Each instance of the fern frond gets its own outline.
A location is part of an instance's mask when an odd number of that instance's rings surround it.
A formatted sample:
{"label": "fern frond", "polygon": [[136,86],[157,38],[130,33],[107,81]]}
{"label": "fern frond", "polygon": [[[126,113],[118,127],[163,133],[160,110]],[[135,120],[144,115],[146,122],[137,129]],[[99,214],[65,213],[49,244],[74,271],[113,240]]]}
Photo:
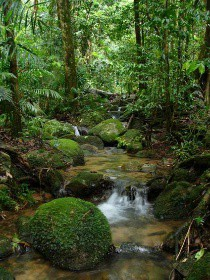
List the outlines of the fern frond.
{"label": "fern frond", "polygon": [[12,101],[11,91],[8,89],[2,86],[0,86],[0,102],[6,101],[10,103],[14,103]]}
{"label": "fern frond", "polygon": [[58,99],[56,100],[61,100],[63,99],[61,95],[57,92],[53,90],[47,89],[36,89],[34,90],[35,94],[37,94],[39,96],[49,98]]}

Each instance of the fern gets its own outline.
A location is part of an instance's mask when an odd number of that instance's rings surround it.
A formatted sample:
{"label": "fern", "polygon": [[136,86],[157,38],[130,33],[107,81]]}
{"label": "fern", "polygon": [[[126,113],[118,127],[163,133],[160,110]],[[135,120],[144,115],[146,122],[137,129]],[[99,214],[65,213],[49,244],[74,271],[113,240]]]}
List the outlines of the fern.
{"label": "fern", "polygon": [[43,112],[39,106],[38,104],[33,104],[30,102],[23,100],[22,99],[21,105],[20,103],[22,112],[28,112],[32,113],[36,115],[40,113],[41,115]]}
{"label": "fern", "polygon": [[63,99],[61,95],[57,92],[53,90],[47,89],[35,89],[34,92],[36,94],[39,96],[49,98],[58,99],[56,100],[61,100]]}
{"label": "fern", "polygon": [[6,101],[10,103],[14,103],[12,101],[11,91],[8,89],[2,86],[0,86],[0,102]]}

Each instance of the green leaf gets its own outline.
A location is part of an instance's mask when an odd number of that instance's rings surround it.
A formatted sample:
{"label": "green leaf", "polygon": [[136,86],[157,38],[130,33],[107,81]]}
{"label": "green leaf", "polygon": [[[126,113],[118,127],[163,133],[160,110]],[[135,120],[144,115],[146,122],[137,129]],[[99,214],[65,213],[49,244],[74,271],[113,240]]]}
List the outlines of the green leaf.
{"label": "green leaf", "polygon": [[198,68],[199,70],[199,72],[201,75],[205,73],[205,65],[202,63],[200,63]]}
{"label": "green leaf", "polygon": [[195,254],[195,257],[196,261],[200,260],[203,256],[205,252],[204,248],[203,248]]}

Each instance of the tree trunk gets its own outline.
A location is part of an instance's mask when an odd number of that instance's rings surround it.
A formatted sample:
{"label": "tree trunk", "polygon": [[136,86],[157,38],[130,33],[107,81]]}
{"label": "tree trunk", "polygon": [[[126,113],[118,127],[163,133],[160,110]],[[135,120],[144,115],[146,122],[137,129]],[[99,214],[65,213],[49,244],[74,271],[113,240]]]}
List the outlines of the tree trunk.
{"label": "tree trunk", "polygon": [[57,0],[57,9],[60,28],[61,28],[62,36],[64,51],[65,55],[64,53],[65,60],[64,58],[65,68],[65,93],[67,99],[68,97],[71,101],[75,96],[75,90],[77,87],[77,75],[75,58],[74,39],[73,28],[71,10],[71,6],[69,0]]}
{"label": "tree trunk", "polygon": [[[139,66],[143,63],[142,58],[142,54],[141,50],[142,46],[142,38],[143,30],[141,30],[140,25],[140,16],[139,12],[140,0],[134,0],[134,10],[135,28],[136,43],[137,53],[137,65]],[[142,82],[142,76],[143,75],[139,74],[139,83],[138,88],[139,86],[139,91],[146,88],[146,86],[144,82]],[[138,68],[138,72],[140,71]]]}
{"label": "tree trunk", "polygon": [[[172,110],[171,105],[170,86],[170,71],[169,54],[168,35],[168,30],[166,29],[164,30],[163,45],[163,49],[165,60],[165,92],[166,110],[166,128],[167,132],[170,132],[172,124]],[[169,1],[170,0],[166,0],[165,3],[165,7],[166,11],[168,9]]]}
{"label": "tree trunk", "polygon": [[21,116],[20,99],[19,87],[18,78],[18,71],[17,54],[15,42],[14,30],[13,29],[10,25],[11,25],[12,21],[11,17],[9,16],[10,8],[12,4],[11,0],[10,1],[9,5],[8,2],[4,7],[4,17],[5,27],[7,28],[6,32],[6,36],[9,47],[9,71],[14,77],[10,77],[10,84],[12,95],[13,106],[12,111],[12,133],[13,137],[17,137],[22,130]]}
{"label": "tree trunk", "polygon": [[[205,75],[204,86],[206,106],[210,106],[210,68],[208,67],[206,67]],[[210,57],[210,20],[208,16],[207,26],[206,24],[205,42],[205,57],[203,58],[209,59]],[[206,3],[206,8],[208,13],[210,13],[210,0],[207,0]]]}

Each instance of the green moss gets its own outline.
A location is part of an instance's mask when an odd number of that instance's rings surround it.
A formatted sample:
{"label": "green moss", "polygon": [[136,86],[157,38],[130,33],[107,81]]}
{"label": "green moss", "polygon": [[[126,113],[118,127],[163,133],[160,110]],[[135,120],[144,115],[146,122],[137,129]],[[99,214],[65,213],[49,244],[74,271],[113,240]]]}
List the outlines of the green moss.
{"label": "green moss", "polygon": [[195,262],[191,270],[191,271],[186,279],[187,280],[206,280],[210,279],[210,252],[207,252],[200,260]]}
{"label": "green moss", "polygon": [[68,139],[58,139],[56,140],[51,140],[49,141],[50,145],[60,151],[64,155],[72,158],[73,160],[73,164],[76,165],[80,165],[84,164],[84,154],[78,143],[75,142],[75,141]]}
{"label": "green moss", "polygon": [[108,114],[104,111],[102,110],[98,111],[94,110],[95,111],[84,112],[86,113],[82,114],[80,124],[85,127],[91,128],[95,126],[103,121],[108,118],[109,118]]}
{"label": "green moss", "polygon": [[11,159],[9,155],[3,152],[0,152],[0,176],[5,176],[6,172],[10,172],[11,164]]}
{"label": "green moss", "polygon": [[2,184],[0,184],[0,210],[14,210],[17,204],[11,197],[10,194],[10,190],[6,185]]}
{"label": "green moss", "polygon": [[0,259],[6,258],[6,257],[10,256],[13,252],[12,244],[10,239],[2,235],[0,235]]}
{"label": "green moss", "polygon": [[98,137],[96,136],[81,136],[79,137],[75,137],[75,139],[74,139],[77,143],[81,145],[88,144],[89,144],[98,148],[99,149],[103,149],[104,147],[103,141]]}
{"label": "green moss", "polygon": [[52,120],[48,120],[50,121],[45,122],[43,127],[42,134],[44,139],[52,139],[56,137],[58,138],[68,134],[73,136],[75,134],[74,129],[71,124],[65,123],[60,122],[54,119]]}
{"label": "green moss", "polygon": [[180,168],[176,168],[173,172],[173,173],[170,180],[171,181],[175,182],[175,181],[179,182],[180,181],[192,182],[196,180],[196,178],[195,174],[190,171],[191,170]]}
{"label": "green moss", "polygon": [[42,168],[49,168],[63,169],[74,162],[72,157],[59,152],[59,151],[55,149],[50,149],[52,150],[37,150],[31,151],[25,155],[25,157],[29,163],[30,167],[35,169],[37,168],[41,169]]}
{"label": "green moss", "polygon": [[19,217],[16,223],[16,226],[19,238],[23,241],[30,243],[31,243],[31,239],[30,226],[30,221],[31,217],[26,216],[22,216],[20,217]]}
{"label": "green moss", "polygon": [[85,197],[90,195],[96,192],[98,192],[102,193],[102,191],[110,187],[111,185],[111,181],[103,178],[103,175],[95,172],[86,171],[82,171],[84,172],[81,172],[75,177],[70,181],[70,183],[66,185],[66,190],[70,190],[70,191],[74,196],[81,197]]}
{"label": "green moss", "polygon": [[123,125],[119,120],[113,119],[109,119],[102,122],[90,130],[89,134],[94,135],[100,137],[104,142],[108,143],[112,143],[117,141],[117,138],[125,132],[125,129]]}
{"label": "green moss", "polygon": [[13,275],[8,271],[5,269],[1,267],[0,268],[0,279],[3,280],[14,280],[15,279]]}
{"label": "green moss", "polygon": [[122,136],[117,138],[118,143],[118,147],[126,148],[129,152],[137,152],[143,149],[142,144],[142,136],[139,130],[134,129],[130,129]]}
{"label": "green moss", "polygon": [[64,198],[54,200],[39,207],[34,216],[30,222],[31,232],[34,248],[41,252],[41,253],[55,265],[65,269],[76,270],[88,269],[93,267],[101,261],[108,253],[111,243],[111,238],[110,227],[105,217],[96,206],[88,202],[73,198]]}
{"label": "green moss", "polygon": [[196,206],[199,202],[199,197],[202,192],[204,188],[202,185],[197,186],[193,186],[187,182],[174,182],[166,186],[165,190],[159,195],[155,202],[154,209],[154,213],[157,218],[166,219],[181,219],[189,216],[192,211]]}
{"label": "green moss", "polygon": [[207,147],[210,147],[210,132],[209,130],[206,134],[204,141]]}

